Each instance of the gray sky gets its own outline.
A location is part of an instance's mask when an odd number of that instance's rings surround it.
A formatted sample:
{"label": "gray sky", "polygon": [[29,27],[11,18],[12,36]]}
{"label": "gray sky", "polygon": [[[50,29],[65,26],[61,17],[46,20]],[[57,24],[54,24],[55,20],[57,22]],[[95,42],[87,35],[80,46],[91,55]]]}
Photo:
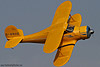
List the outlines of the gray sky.
{"label": "gray sky", "polygon": [[[14,50],[10,49],[5,49],[4,46],[7,40],[6,39],[4,35],[4,31],[7,26],[9,25],[13,25],[17,27],[18,28],[23,30],[25,36],[26,35],[31,34],[42,30],[50,26],[52,22],[56,8],[65,0],[0,0],[0,64],[22,64],[23,66],[24,67],[54,67],[53,62],[54,56],[55,58],[56,51],[50,54],[47,54],[43,52],[43,45],[41,44],[29,43],[19,44]],[[63,66],[61,67],[99,67],[100,65],[100,29],[100,7],[99,9],[100,0],[71,0],[72,2],[72,10],[71,14],[80,13],[82,16],[82,25],[87,25],[94,29],[95,31],[91,38],[83,41],[82,40],[77,42],[75,47],[71,58],[69,62]]]}

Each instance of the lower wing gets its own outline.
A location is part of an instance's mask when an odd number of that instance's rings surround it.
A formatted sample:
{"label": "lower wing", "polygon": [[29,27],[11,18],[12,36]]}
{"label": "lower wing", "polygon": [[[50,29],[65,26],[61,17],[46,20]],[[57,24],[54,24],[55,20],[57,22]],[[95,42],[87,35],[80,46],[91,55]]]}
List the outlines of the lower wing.
{"label": "lower wing", "polygon": [[55,66],[62,66],[68,62],[70,58],[74,47],[76,42],[78,41],[76,40],[72,40],[68,42],[65,42],[63,41],[58,49],[58,50],[53,63]]}

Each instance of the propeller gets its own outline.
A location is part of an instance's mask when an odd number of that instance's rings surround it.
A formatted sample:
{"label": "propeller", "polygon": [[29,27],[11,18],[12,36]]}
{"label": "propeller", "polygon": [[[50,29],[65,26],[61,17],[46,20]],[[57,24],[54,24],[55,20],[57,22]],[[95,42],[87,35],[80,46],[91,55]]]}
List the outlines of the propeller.
{"label": "propeller", "polygon": [[94,32],[94,30],[92,28],[91,30],[89,26],[87,26],[87,37],[90,38],[91,34],[95,33]]}

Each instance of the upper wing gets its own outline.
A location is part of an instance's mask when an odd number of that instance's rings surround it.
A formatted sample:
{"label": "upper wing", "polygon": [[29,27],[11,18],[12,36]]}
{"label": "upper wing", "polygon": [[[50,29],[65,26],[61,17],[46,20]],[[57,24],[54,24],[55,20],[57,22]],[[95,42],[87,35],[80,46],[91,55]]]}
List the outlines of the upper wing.
{"label": "upper wing", "polygon": [[69,21],[69,25],[72,26],[80,26],[81,24],[82,19],[81,15],[77,13],[77,14],[72,15]]}
{"label": "upper wing", "polygon": [[43,50],[45,53],[50,53],[54,51],[58,48],[62,38],[64,30],[64,23],[63,25],[61,24],[57,26],[55,27],[57,28],[55,28],[51,31],[49,33],[46,40]]}
{"label": "upper wing", "polygon": [[78,40],[73,40],[71,41],[66,43],[62,42],[61,46],[59,47],[56,55],[53,63],[55,66],[62,66],[68,62],[71,56],[74,46],[77,41]]}
{"label": "upper wing", "polygon": [[54,16],[52,23],[52,25],[60,23],[58,22],[57,22],[59,18],[63,18],[63,21],[66,22],[67,22],[67,21],[69,17],[70,12],[72,8],[72,4],[71,1],[66,1],[62,3],[57,9]]}
{"label": "upper wing", "polygon": [[62,3],[57,9],[53,20],[52,25],[54,25],[52,28],[52,29],[49,33],[46,40],[43,50],[45,53],[51,53],[57,49],[58,48],[62,38],[64,31],[67,27],[67,20],[68,20],[72,5],[70,1],[66,1]]}

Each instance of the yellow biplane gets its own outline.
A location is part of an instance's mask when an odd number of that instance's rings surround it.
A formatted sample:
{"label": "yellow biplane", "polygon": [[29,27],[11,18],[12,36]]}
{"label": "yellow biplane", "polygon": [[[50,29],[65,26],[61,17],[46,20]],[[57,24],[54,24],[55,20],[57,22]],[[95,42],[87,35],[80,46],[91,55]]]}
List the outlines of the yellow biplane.
{"label": "yellow biplane", "polygon": [[72,3],[70,1],[66,1],[64,2],[60,5],[59,6],[56,11],[54,17],[53,22],[52,20],[52,25],[49,27],[39,32],[32,34],[24,36],[23,31],[21,29],[17,29],[16,27],[12,25],[8,26],[5,30],[5,35],[8,41],[6,43],[5,48],[13,48],[19,44],[17,43],[40,43],[45,44],[43,48],[43,51],[46,53],[51,53],[55,51],[56,49],[58,50],[53,63],[56,66],[61,66],[65,64],[69,61],[70,58],[74,47],[76,42],[79,40],[83,39],[84,40],[90,38],[91,34],[95,33],[94,32],[92,28],[91,30],[89,26],[80,26],[81,24],[82,19],[81,15],[77,13],[72,16],[70,14],[72,7]]}

